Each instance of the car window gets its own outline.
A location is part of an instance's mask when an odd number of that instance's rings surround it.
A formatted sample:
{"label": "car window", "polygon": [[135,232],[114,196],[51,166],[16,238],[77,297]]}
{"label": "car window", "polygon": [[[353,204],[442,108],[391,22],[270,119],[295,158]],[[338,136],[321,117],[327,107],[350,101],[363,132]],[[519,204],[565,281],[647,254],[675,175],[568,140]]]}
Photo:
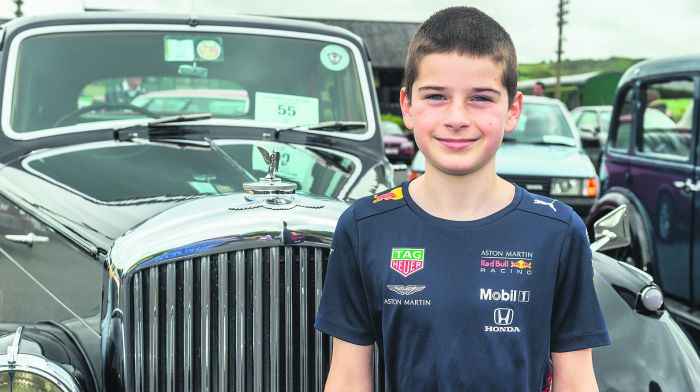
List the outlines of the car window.
{"label": "car window", "polygon": [[[9,76],[14,83],[12,99],[5,100],[5,105],[11,105],[10,125],[15,132],[24,133],[77,124],[89,124],[97,128],[100,122],[198,112],[212,112],[215,118],[229,118],[295,125],[308,125],[326,121],[367,121],[366,108],[362,92],[360,77],[351,48],[328,41],[279,36],[236,33],[196,33],[177,31],[114,31],[110,32],[73,32],[31,36],[20,42],[16,62],[16,75]],[[362,134],[366,129],[344,131]]]}
{"label": "car window", "polygon": [[382,121],[381,124],[381,133],[384,135],[393,135],[400,136],[404,135],[402,128],[397,124],[389,121]]}
{"label": "car window", "polygon": [[589,110],[583,112],[576,125],[580,128],[584,126],[587,126],[595,130],[595,132],[600,132],[599,122],[598,117],[594,111],[587,111]]}
{"label": "car window", "polygon": [[546,144],[564,144],[575,146],[576,144],[572,131],[560,106],[551,104],[535,102],[525,102],[523,105],[523,110],[515,129],[504,138],[506,142],[511,141],[521,143]]}
{"label": "car window", "polygon": [[650,155],[660,159],[687,160],[690,153],[691,129],[678,124],[688,110],[692,110],[691,105],[693,94],[693,81],[689,80],[675,80],[651,84],[643,86],[642,93],[644,120],[636,141],[636,148],[640,153]]}
{"label": "car window", "polygon": [[617,128],[610,140],[610,148],[618,150],[626,151],[630,148],[631,142],[631,126],[633,118],[634,96],[634,92],[632,88],[628,88],[626,92],[624,92],[624,100],[620,108],[620,111],[618,115]]}

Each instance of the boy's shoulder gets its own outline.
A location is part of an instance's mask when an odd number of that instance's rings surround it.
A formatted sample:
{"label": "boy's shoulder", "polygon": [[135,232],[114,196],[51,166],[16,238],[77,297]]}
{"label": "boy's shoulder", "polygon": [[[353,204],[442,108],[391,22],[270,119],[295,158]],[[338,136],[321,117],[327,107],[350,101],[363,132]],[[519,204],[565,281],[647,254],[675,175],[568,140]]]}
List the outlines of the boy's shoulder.
{"label": "boy's shoulder", "polygon": [[356,220],[360,220],[384,213],[406,205],[406,202],[404,198],[404,190],[402,186],[398,186],[382,191],[373,195],[360,198],[355,201],[352,206]]}
{"label": "boy's shoulder", "polygon": [[523,195],[517,209],[536,215],[560,221],[566,224],[569,224],[572,218],[573,209],[569,206],[555,199],[544,196],[533,194],[524,189],[522,189]]}

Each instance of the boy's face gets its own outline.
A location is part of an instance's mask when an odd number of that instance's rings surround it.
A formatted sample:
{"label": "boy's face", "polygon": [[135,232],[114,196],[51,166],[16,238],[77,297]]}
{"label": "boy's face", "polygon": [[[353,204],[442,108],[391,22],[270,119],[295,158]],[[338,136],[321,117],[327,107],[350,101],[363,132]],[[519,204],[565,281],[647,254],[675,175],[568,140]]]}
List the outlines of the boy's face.
{"label": "boy's face", "polygon": [[522,109],[522,95],[519,91],[510,105],[507,92],[502,82],[502,66],[487,57],[470,57],[452,53],[432,53],[423,57],[418,66],[418,76],[413,85],[410,102],[405,91],[401,91],[401,106],[405,125],[414,132],[416,142],[426,158],[426,172],[437,170],[450,175],[466,175],[484,170],[491,164],[495,171],[495,155],[505,132],[510,132],[515,128]]}

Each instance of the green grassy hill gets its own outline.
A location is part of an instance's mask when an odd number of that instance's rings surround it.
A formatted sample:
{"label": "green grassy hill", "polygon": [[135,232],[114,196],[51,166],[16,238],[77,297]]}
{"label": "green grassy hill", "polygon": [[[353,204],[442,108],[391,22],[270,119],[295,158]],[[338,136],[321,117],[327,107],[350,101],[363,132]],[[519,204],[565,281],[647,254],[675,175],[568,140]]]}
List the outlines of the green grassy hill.
{"label": "green grassy hill", "polygon": [[[616,71],[623,72],[632,65],[644,59],[637,59],[613,57],[603,60],[584,59],[576,60],[564,60],[562,64],[562,75],[567,75],[584,73],[596,71]],[[555,62],[542,62],[531,64],[519,64],[519,81],[528,80],[555,76]]]}

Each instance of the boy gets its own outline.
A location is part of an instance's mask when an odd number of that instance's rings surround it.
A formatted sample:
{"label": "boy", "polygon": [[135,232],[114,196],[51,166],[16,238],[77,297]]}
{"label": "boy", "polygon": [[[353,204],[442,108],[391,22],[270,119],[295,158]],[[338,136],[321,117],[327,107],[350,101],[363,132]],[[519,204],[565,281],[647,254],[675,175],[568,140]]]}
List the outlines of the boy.
{"label": "boy", "polygon": [[517,63],[511,38],[493,19],[471,7],[454,7],[437,12],[419,28],[409,47],[406,69],[406,86],[400,96],[405,125],[412,130],[427,163],[424,176],[376,196],[358,200],[341,216],[335,234],[316,327],[334,337],[332,363],[325,390],[370,391],[372,387],[372,344],[377,343],[384,358],[387,391],[544,391],[553,384],[555,391],[597,391],[590,348],[610,343],[592,282],[591,254],[583,221],[566,205],[525,191],[495,175],[495,155],[505,133],[514,130],[522,108],[522,94],[516,91]]}

